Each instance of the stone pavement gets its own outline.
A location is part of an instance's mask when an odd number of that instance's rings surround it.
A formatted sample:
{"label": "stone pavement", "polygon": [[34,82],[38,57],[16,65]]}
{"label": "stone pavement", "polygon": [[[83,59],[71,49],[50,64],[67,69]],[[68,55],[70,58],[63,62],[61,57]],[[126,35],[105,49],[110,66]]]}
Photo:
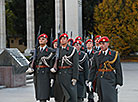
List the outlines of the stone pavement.
{"label": "stone pavement", "polygon": [[[138,63],[122,63],[123,68],[124,80],[124,85],[121,89],[119,93],[119,102],[138,102]],[[17,88],[8,88],[0,89],[0,102],[35,102],[34,93],[34,89],[33,84],[27,84],[29,85]],[[52,98],[50,102],[54,102],[54,101]]]}

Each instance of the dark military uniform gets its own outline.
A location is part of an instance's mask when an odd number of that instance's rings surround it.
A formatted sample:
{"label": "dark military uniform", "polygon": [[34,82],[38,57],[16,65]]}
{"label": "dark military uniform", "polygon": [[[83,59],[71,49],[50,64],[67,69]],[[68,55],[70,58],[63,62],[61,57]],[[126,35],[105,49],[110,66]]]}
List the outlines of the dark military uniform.
{"label": "dark military uniform", "polygon": [[83,102],[83,98],[87,97],[86,96],[86,84],[85,83],[87,79],[88,81],[88,75],[89,71],[88,64],[88,57],[86,53],[82,51],[80,51],[78,52],[79,56],[79,78],[77,82],[77,90],[78,98],[78,102]]}
{"label": "dark military uniform", "polygon": [[[92,66],[93,58],[95,52],[93,51],[95,50],[91,50],[91,52],[87,52],[89,51],[87,49],[86,52],[88,56],[89,60],[88,58],[89,62],[89,71]],[[93,95],[93,91],[96,91],[93,89],[95,89],[94,87],[90,93],[88,86],[87,88],[88,96],[88,102],[94,102],[93,98],[94,96]]]}
{"label": "dark military uniform", "polygon": [[[54,50],[48,47],[47,47],[42,51],[41,52],[39,47],[37,50],[38,50],[36,62],[35,60],[36,69],[35,67],[34,77],[34,81],[35,89],[36,100],[48,100],[50,95],[50,80],[51,74],[50,69],[53,63],[51,62],[53,62],[52,59],[54,55]],[[42,57],[46,57],[44,58],[45,62],[43,60],[42,62]]]}
{"label": "dark military uniform", "polygon": [[89,81],[93,82],[96,78],[96,89],[98,93],[99,97],[99,102],[117,102],[117,92],[115,88],[117,84],[121,86],[123,83],[122,72],[120,60],[119,54],[115,51],[113,51],[109,49],[107,55],[103,54],[102,51],[100,51],[94,55],[94,59],[92,64],[92,68],[90,72]]}
{"label": "dark military uniform", "polygon": [[91,68],[92,64],[92,62],[95,51],[93,50],[90,52],[89,53],[87,49],[85,52],[87,53],[89,61],[89,68]]}
{"label": "dark military uniform", "polygon": [[97,52],[101,50],[100,46],[96,47],[98,46],[94,46],[93,48],[95,52]]}
{"label": "dark military uniform", "polygon": [[77,85],[74,85],[73,87],[71,80],[74,79],[78,79],[78,57],[77,50],[73,47],[69,45],[67,45],[66,48],[62,49],[64,48],[60,47],[60,54],[58,64],[58,70],[57,72],[55,84],[56,88],[54,89],[55,97],[56,102],[77,102]]}

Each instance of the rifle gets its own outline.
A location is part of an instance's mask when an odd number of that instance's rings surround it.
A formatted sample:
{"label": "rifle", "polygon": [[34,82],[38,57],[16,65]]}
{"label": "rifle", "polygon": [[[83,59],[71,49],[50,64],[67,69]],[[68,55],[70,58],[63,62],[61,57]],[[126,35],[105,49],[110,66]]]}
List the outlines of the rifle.
{"label": "rifle", "polygon": [[86,29],[84,32],[84,49],[86,49],[86,43],[85,45],[86,39]]}
{"label": "rifle", "polygon": [[60,38],[59,40],[60,34],[60,24],[59,26],[58,39],[57,43],[56,56],[55,62],[53,68],[50,69],[51,72],[55,73],[57,70],[58,69],[57,66],[58,61],[59,57],[59,53],[60,43]]}
{"label": "rifle", "polygon": [[37,36],[35,48],[32,61],[31,66],[31,68],[35,69],[35,62],[37,55],[37,49],[39,45],[39,39],[38,38],[40,34],[41,29],[41,25],[40,24],[39,29]]}
{"label": "rifle", "polygon": [[[73,44],[73,40],[72,40],[71,41],[71,46]],[[72,39],[72,32],[71,30],[71,39]]]}
{"label": "rifle", "polygon": [[51,27],[51,32],[50,43],[51,48],[52,47],[53,35],[53,29]]}

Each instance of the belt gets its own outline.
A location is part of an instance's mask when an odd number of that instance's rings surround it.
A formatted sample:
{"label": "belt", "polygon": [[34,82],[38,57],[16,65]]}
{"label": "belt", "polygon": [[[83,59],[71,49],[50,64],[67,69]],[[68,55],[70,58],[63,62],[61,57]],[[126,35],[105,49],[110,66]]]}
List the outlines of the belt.
{"label": "belt", "polygon": [[111,69],[98,69],[99,72],[110,72],[114,70]]}
{"label": "belt", "polygon": [[61,69],[65,69],[73,67],[71,66],[60,66],[57,68]]}
{"label": "belt", "polygon": [[36,68],[47,68],[49,66],[41,65],[36,65]]}

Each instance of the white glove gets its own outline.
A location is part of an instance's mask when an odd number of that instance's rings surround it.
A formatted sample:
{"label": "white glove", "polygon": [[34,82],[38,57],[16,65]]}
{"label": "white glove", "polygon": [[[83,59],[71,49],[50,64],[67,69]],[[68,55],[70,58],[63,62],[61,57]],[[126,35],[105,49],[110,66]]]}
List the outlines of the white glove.
{"label": "white glove", "polygon": [[50,87],[52,87],[54,83],[54,79],[51,79],[50,83]]}
{"label": "white glove", "polygon": [[90,92],[92,89],[92,82],[89,82],[88,85]]}
{"label": "white glove", "polygon": [[119,92],[121,87],[121,86],[117,84],[115,90],[116,88],[117,92]]}
{"label": "white glove", "polygon": [[54,68],[52,68],[49,70],[53,73],[55,73],[57,70]]}
{"label": "white glove", "polygon": [[73,86],[76,85],[77,80],[75,79],[70,80],[72,81],[72,84]]}
{"label": "white glove", "polygon": [[34,69],[29,67],[27,71],[26,70],[26,74],[34,72]]}
{"label": "white glove", "polygon": [[93,93],[94,99],[93,97],[94,101],[94,102],[98,102],[99,98],[98,94],[94,92]]}
{"label": "white glove", "polygon": [[88,80],[85,81],[86,86],[88,86]]}

